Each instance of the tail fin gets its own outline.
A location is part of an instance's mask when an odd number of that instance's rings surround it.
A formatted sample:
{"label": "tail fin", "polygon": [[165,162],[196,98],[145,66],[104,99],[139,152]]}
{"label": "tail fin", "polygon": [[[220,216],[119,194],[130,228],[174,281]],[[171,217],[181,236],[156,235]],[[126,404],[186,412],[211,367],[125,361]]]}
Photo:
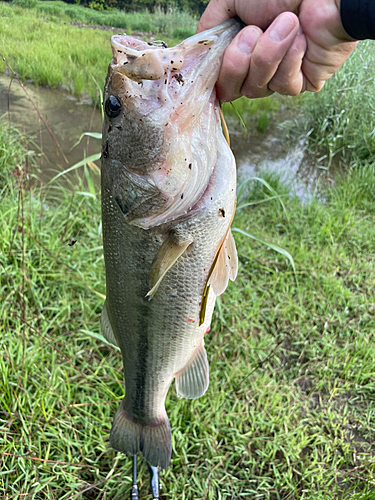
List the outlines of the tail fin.
{"label": "tail fin", "polygon": [[138,422],[125,410],[122,401],[115,415],[110,435],[110,443],[111,447],[118,451],[131,454],[133,455],[141,451],[144,457],[149,464],[156,467],[166,468],[170,463],[172,447],[170,425],[166,413],[164,418],[147,424],[142,424]]}

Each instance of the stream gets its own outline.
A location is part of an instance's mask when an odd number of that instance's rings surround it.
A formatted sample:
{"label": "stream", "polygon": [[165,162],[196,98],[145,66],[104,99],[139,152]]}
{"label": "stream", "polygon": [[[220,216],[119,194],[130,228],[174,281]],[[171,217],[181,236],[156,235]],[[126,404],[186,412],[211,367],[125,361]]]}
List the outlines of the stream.
{"label": "stream", "polygon": [[[82,160],[85,154],[89,156],[100,152],[101,144],[99,140],[92,138],[84,138],[79,145],[73,148],[82,134],[89,131],[101,132],[101,113],[99,109],[89,105],[89,101],[79,100],[64,90],[47,88],[41,86],[37,87],[30,83],[23,84],[30,99],[29,100],[25,92],[16,79],[11,80],[9,76],[0,73],[0,114],[3,122],[9,122],[12,126],[25,133],[31,140],[29,147],[39,155],[40,175],[42,181],[47,182],[55,175]],[[56,140],[54,140],[46,124],[41,121],[35,105],[50,128]],[[61,150],[65,154],[66,162],[63,156]]]}
{"label": "stream", "polygon": [[[16,79],[11,80],[9,76],[0,73],[0,114],[3,122],[8,121],[12,126],[24,131],[33,140],[29,146],[39,157],[40,177],[43,182],[48,182],[52,177],[83,159],[100,151],[100,140],[84,138],[78,146],[73,147],[84,132],[101,132],[101,112],[84,99],[79,99],[60,89],[52,89],[40,86],[36,87],[31,83],[24,83],[27,95]],[[290,191],[306,202],[313,191],[322,172],[305,157],[303,140],[296,138],[290,139],[282,128],[276,123],[271,123],[265,132],[251,131],[246,134],[236,131],[229,120],[228,124],[231,134],[231,146],[237,161],[239,182],[266,170],[276,173],[290,186]],[[51,135],[46,124],[40,121],[35,105],[53,133],[55,141]],[[63,157],[61,150],[65,153],[66,161]]]}

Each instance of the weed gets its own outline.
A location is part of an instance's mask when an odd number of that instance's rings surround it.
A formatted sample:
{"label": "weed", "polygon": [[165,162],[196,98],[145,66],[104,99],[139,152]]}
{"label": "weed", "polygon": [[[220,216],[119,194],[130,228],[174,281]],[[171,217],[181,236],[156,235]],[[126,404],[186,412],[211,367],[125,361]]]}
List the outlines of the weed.
{"label": "weed", "polygon": [[306,95],[304,99],[300,101],[304,108],[303,129],[307,134],[308,148],[314,153],[319,153],[323,156],[321,158],[329,167],[335,157],[344,166],[360,167],[373,162],[375,157],[375,97],[373,84],[375,76],[375,41],[365,41],[360,43],[344,66],[326,84],[323,91],[317,94]]}
{"label": "weed", "polygon": [[263,98],[264,99],[253,99],[253,100],[242,97],[233,103],[222,103],[223,111],[227,120],[233,130],[242,130],[247,131],[254,123],[259,131],[264,132],[269,123],[269,119],[272,115],[274,113],[280,110],[282,100],[274,96]]}
{"label": "weed", "polygon": [[35,8],[37,5],[39,1],[40,0],[12,0],[12,4],[25,8]]}

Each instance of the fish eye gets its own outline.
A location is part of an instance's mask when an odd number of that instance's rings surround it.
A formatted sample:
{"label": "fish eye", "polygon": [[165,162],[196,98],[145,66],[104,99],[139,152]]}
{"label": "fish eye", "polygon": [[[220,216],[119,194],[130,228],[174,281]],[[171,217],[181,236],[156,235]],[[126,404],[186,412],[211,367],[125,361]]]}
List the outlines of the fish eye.
{"label": "fish eye", "polygon": [[117,97],[116,97],[112,95],[110,96],[109,96],[105,104],[105,111],[106,113],[109,118],[115,118],[120,114],[121,110],[121,105]]}

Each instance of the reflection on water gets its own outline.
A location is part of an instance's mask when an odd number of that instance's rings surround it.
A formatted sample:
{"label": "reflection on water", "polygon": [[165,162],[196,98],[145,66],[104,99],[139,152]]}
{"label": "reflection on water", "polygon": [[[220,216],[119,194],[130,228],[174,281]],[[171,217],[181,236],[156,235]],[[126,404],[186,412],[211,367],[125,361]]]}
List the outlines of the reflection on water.
{"label": "reflection on water", "polygon": [[[43,118],[47,119],[50,127],[69,163],[71,165],[83,159],[85,149],[87,157],[100,151],[100,141],[90,138],[88,150],[86,137],[77,148],[71,150],[81,134],[88,131],[101,132],[101,115],[100,111],[78,100],[66,92],[61,90],[36,87],[32,84],[25,84],[28,94],[38,109]],[[42,170],[42,178],[45,182],[59,171],[65,170],[68,166],[45,125],[39,121],[37,112],[16,79],[11,84],[11,78],[0,73],[0,116],[4,115],[1,121],[8,121],[8,104],[11,125],[21,130],[25,130],[28,137],[32,137],[34,144],[29,148],[36,149],[38,153],[43,149]]]}

